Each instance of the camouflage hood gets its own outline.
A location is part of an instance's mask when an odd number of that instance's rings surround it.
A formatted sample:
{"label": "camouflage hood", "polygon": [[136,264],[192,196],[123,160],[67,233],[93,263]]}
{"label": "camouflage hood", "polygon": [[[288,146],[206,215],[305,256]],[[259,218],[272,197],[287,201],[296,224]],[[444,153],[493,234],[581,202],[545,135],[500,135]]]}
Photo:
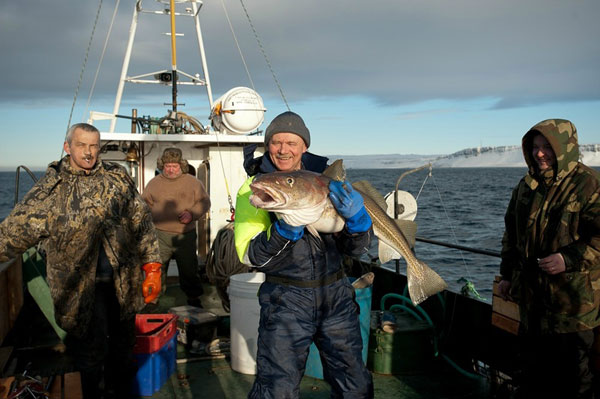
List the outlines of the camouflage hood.
{"label": "camouflage hood", "polygon": [[570,172],[574,170],[579,160],[580,155],[576,128],[570,121],[562,119],[549,119],[538,123],[531,128],[524,136],[522,140],[522,148],[524,157],[529,169],[529,175],[537,175],[537,162],[533,159],[532,148],[533,137],[539,134],[543,135],[552,147],[557,161],[554,167],[554,179],[555,181],[564,179]]}
{"label": "camouflage hood", "polygon": [[[536,333],[567,333],[592,329],[600,324],[600,180],[596,171],[579,162],[579,152],[576,129],[570,121],[558,119],[549,119],[536,124],[524,135],[522,143],[523,153],[530,171],[514,188],[505,216],[505,231],[502,242],[502,260],[500,271],[503,279],[511,281],[511,296],[520,304],[521,330]],[[532,151],[533,137],[542,134],[555,152],[556,162],[552,169],[540,173]],[[546,274],[539,266],[539,259],[558,253],[563,257],[565,271],[555,275]]]}

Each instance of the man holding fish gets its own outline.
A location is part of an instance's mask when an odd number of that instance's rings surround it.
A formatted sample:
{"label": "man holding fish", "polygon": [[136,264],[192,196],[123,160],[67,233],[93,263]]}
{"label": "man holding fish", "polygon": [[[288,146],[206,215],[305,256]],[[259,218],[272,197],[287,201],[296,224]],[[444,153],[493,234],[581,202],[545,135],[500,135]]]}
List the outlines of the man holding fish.
{"label": "man holding fish", "polygon": [[[358,256],[366,252],[370,244],[372,235],[372,221],[364,206],[362,196],[347,182],[331,180],[325,177],[316,183],[325,185],[329,190],[311,191],[309,186],[300,188],[303,196],[316,196],[325,191],[327,196],[316,201],[319,205],[288,213],[283,209],[273,209],[263,206],[274,193],[252,184],[256,175],[263,175],[273,172],[280,178],[288,172],[303,170],[315,172],[315,177],[325,170],[327,159],[307,152],[310,142],[310,134],[301,117],[293,112],[284,112],[275,118],[267,128],[265,134],[266,154],[254,160],[249,152],[245,168],[251,176],[238,192],[236,207],[235,232],[236,249],[241,260],[266,273],[266,280],[259,289],[260,315],[256,379],[248,398],[298,398],[299,386],[304,373],[310,345],[314,341],[321,354],[325,379],[331,386],[332,394],[340,397],[373,398],[373,380],[362,360],[362,343],[358,316],[359,308],[354,299],[354,290],[343,274],[342,255]],[[321,229],[306,228],[316,223],[328,205],[341,217],[343,228],[336,232],[325,232]],[[294,184],[294,177],[283,178],[285,183]]]}

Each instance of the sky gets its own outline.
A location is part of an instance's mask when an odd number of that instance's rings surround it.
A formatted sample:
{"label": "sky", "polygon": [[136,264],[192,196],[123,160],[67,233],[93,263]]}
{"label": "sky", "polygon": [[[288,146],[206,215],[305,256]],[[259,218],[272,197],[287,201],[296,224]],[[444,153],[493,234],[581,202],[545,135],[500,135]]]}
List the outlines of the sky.
{"label": "sky", "polygon": [[[291,110],[302,116],[311,132],[311,152],[326,155],[394,154],[448,154],[470,147],[518,145],[523,134],[534,124],[548,118],[568,118],[577,126],[580,144],[600,143],[600,3],[596,0],[373,0],[367,1],[347,0],[204,0],[200,17],[214,99],[236,86],[251,86],[261,95],[267,110],[262,130],[278,114],[287,110],[279,86]],[[23,165],[39,169],[60,157],[67,125],[87,120],[90,110],[112,112],[135,1],[103,0],[98,14],[99,1],[51,0],[0,1],[0,106],[1,134],[0,169]],[[130,76],[171,68],[169,18],[141,14],[129,70]],[[171,96],[170,88],[159,85],[125,85],[120,114],[129,115],[135,107],[140,115],[165,116]],[[192,18],[177,19],[177,56],[177,68],[192,75],[202,73]],[[208,124],[209,106],[204,88],[179,88],[180,110]],[[163,9],[157,1],[145,0],[142,7],[152,10]],[[130,123],[120,122],[116,131],[127,132]],[[231,32],[227,17],[231,21],[242,56]],[[115,18],[111,34],[107,37],[113,14]],[[97,125],[103,132],[109,127],[101,122]]]}

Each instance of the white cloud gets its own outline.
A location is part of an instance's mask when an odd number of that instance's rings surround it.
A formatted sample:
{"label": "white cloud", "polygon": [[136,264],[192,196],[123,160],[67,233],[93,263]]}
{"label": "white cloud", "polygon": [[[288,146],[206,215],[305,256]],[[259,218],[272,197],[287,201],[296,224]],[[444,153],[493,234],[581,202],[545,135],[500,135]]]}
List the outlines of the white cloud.
{"label": "white cloud", "polygon": [[[257,0],[245,3],[265,50],[289,100],[295,102],[317,97],[366,96],[382,104],[404,104],[436,99],[464,100],[483,97],[497,97],[499,108],[550,101],[593,100],[600,98],[600,80],[596,78],[600,65],[600,40],[600,25],[595,22],[600,10],[600,3],[593,1],[506,0],[414,1],[290,1]],[[3,2],[0,6],[0,50],[3,56],[2,75],[21,78],[6,79],[0,100],[9,101],[34,97],[49,98],[68,95],[75,87],[96,12],[96,3],[63,1],[39,2],[34,8],[29,2]],[[211,77],[217,94],[237,84],[249,85],[219,2],[205,2],[201,14]],[[169,67],[169,38],[150,32],[160,21],[157,16],[141,15],[130,73],[135,74]],[[278,93],[244,14],[237,1],[227,1],[227,8],[257,87],[265,96]],[[132,10],[129,2],[121,2],[117,20],[97,89],[98,93],[114,93],[116,79],[120,71]],[[114,6],[105,2],[100,18],[86,76],[91,81]],[[201,69],[195,51],[179,51],[178,66],[193,74]],[[178,22],[178,30],[187,35],[178,39],[182,47],[194,40],[192,23]],[[156,8],[155,2],[145,1],[144,7]],[[159,32],[167,32],[169,27],[160,25]]]}

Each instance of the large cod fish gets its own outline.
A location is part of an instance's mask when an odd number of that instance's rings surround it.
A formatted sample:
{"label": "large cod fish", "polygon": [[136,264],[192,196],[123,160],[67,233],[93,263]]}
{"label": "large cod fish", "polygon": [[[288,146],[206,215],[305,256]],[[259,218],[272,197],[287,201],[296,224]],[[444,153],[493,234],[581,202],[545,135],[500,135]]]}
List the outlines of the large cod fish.
{"label": "large cod fish", "polygon": [[[250,200],[253,206],[273,212],[290,225],[306,225],[309,232],[316,236],[320,233],[334,233],[342,230],[345,222],[335,209],[329,198],[329,182],[333,180],[344,181],[345,175],[341,160],[337,160],[322,174],[302,170],[290,172],[274,172],[257,176],[250,186],[252,193]],[[416,305],[447,287],[446,282],[426,264],[417,259],[413,253],[409,239],[414,246],[414,235],[416,227],[408,233],[408,240],[398,222],[389,217],[385,210],[387,206],[384,199],[371,184],[365,181],[352,183],[352,187],[362,195],[365,207],[372,220],[374,232],[379,241],[379,259],[383,263],[401,256],[406,260],[408,289],[412,301]]]}

